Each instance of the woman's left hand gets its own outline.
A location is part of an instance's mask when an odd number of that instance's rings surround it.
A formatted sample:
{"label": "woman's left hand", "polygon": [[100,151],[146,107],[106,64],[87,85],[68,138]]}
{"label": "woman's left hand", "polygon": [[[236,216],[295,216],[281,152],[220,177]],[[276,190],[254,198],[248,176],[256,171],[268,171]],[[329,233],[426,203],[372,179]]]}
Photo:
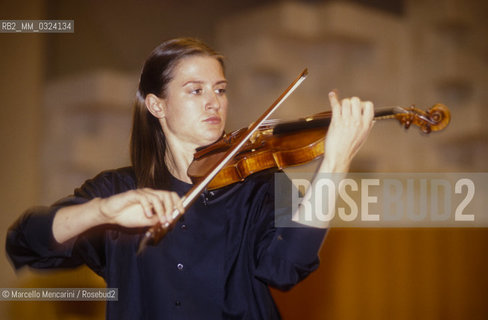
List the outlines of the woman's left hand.
{"label": "woman's left hand", "polygon": [[335,92],[330,92],[329,97],[333,113],[325,141],[325,153],[320,172],[347,172],[351,162],[354,157],[366,140],[373,125],[374,110],[373,105],[370,101],[362,101],[356,97],[343,99],[340,103]]}

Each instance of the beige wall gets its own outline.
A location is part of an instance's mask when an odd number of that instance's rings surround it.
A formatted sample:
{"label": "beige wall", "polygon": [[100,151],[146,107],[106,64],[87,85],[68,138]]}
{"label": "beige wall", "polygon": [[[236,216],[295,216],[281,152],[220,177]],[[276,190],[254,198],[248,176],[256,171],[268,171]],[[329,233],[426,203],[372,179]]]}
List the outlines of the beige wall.
{"label": "beige wall", "polygon": [[[12,224],[17,215],[24,210],[29,204],[38,202],[41,187],[39,158],[42,133],[42,82],[44,71],[44,41],[42,35],[34,35],[0,34],[0,144],[1,148],[0,167],[1,186],[0,195],[0,237],[4,245],[7,227]],[[21,8],[12,1],[0,2],[0,11],[2,19],[6,17],[28,16],[34,19],[43,15],[44,7],[42,2],[33,2]],[[0,248],[0,287],[16,286],[16,278],[11,266],[5,257],[5,247],[3,244]],[[6,318],[7,303],[0,303],[0,318]]]}

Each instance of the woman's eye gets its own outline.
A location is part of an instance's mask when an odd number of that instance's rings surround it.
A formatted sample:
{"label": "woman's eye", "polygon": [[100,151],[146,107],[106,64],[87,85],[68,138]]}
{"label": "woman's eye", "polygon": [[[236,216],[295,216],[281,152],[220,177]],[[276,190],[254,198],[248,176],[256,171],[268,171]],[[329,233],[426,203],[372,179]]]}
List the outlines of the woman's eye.
{"label": "woman's eye", "polygon": [[202,89],[200,88],[196,88],[198,89],[193,89],[191,92],[191,94],[195,94],[198,95],[202,93]]}
{"label": "woman's eye", "polygon": [[218,88],[220,89],[216,89],[215,92],[220,95],[222,95],[226,93],[226,88]]}

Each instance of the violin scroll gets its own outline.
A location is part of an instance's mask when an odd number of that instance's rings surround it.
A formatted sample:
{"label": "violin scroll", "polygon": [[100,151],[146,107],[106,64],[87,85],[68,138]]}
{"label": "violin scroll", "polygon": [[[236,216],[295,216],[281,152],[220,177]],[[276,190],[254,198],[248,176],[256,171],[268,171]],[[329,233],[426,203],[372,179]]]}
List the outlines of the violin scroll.
{"label": "violin scroll", "polygon": [[436,104],[429,109],[430,110],[424,111],[419,109],[413,106],[406,108],[397,107],[394,113],[394,117],[407,129],[413,124],[419,127],[421,131],[427,134],[433,131],[438,131],[442,130],[447,127],[450,121],[450,111],[445,105],[441,104]]}

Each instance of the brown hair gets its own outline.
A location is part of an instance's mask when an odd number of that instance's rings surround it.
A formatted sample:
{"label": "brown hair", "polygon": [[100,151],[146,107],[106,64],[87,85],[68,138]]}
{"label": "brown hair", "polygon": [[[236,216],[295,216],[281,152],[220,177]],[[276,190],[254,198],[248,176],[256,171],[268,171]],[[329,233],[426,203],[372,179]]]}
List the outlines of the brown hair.
{"label": "brown hair", "polygon": [[166,146],[165,137],[159,121],[146,109],[145,102],[146,96],[151,93],[161,98],[165,98],[167,87],[173,76],[173,72],[179,61],[190,56],[200,55],[214,57],[219,61],[224,70],[224,64],[223,57],[201,41],[193,38],[177,38],[165,42],[154,49],[146,61],[142,70],[134,108],[132,131],[130,145],[131,162],[135,172],[138,187],[147,187],[164,189],[168,187],[169,172],[164,161]]}

